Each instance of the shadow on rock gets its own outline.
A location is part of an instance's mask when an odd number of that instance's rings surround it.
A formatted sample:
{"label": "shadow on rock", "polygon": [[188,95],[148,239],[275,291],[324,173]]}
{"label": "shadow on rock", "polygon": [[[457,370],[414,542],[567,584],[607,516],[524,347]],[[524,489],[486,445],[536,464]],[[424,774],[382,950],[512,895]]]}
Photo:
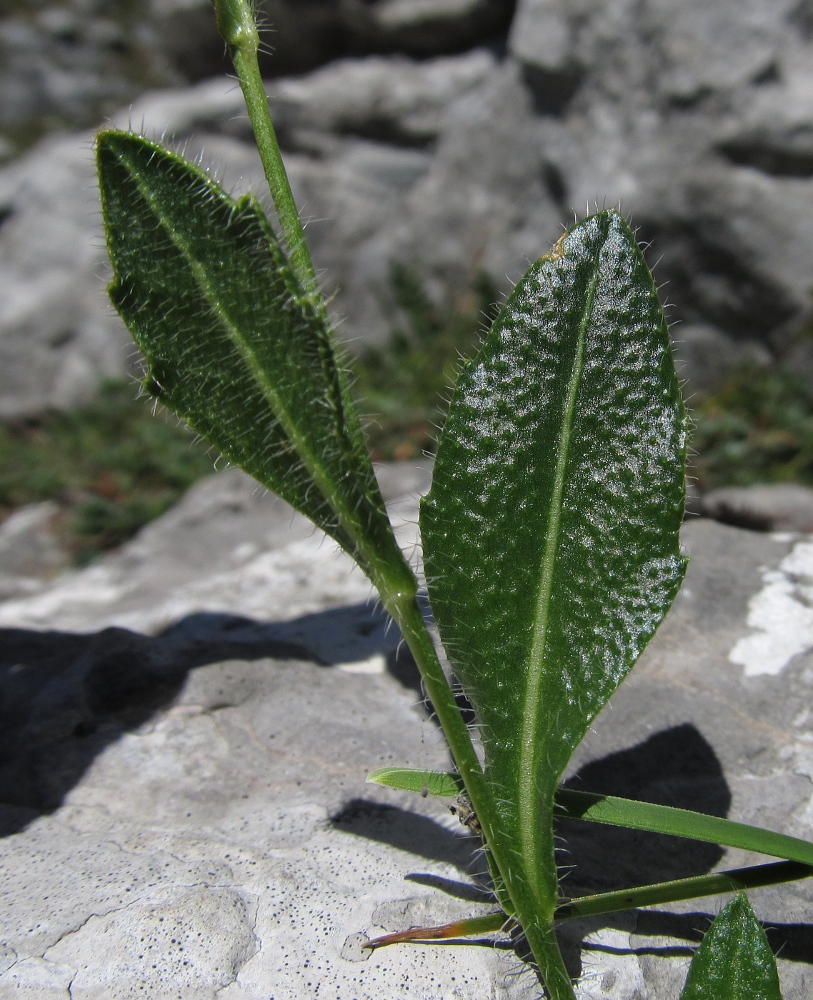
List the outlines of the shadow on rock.
{"label": "shadow on rock", "polygon": [[[710,745],[693,725],[687,723],[655,734],[641,744],[590,763],[565,783],[568,788],[619,796],[692,810],[725,818],[731,805],[731,794],[718,759]],[[559,860],[561,867],[569,872],[563,887],[570,897],[709,873],[722,858],[724,851],[719,846],[641,831],[629,830],[574,820],[560,820],[556,826],[563,845]]]}
{"label": "shadow on rock", "polygon": [[480,845],[479,839],[462,835],[448,829],[433,819],[393,806],[362,799],[354,799],[347,803],[339,813],[331,818],[331,824],[334,828],[391,846],[428,860],[451,864],[462,870],[470,870],[477,850]]}
{"label": "shadow on rock", "polygon": [[[628,948],[616,947],[596,942],[582,942],[582,948],[586,951],[598,953],[664,957],[685,957],[690,959],[712,922],[715,914],[706,912],[674,913],[652,910],[638,910],[579,922],[580,939],[601,927],[617,928],[630,933],[638,940]],[[774,953],[785,960],[813,964],[813,924],[779,924],[766,921],[763,925]],[[685,941],[685,945],[656,943],[656,939],[664,938]],[[646,938],[654,939],[650,944]]]}
{"label": "shadow on rock", "polygon": [[225,660],[254,660],[267,657],[314,662],[323,666],[364,660],[381,653],[391,659],[399,637],[382,612],[366,604],[306,615],[284,623],[263,623],[227,614],[201,613],[188,616],[156,637],[112,627],[90,635],[0,628],[0,836],[17,832],[38,816],[56,810],[99,753],[126,732],[140,726],[175,699],[191,669]]}

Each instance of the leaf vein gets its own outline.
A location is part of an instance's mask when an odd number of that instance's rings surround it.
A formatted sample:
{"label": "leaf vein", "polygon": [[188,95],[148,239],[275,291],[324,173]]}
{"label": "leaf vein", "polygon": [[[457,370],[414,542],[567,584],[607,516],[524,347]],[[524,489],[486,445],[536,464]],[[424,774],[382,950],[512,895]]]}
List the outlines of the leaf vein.
{"label": "leaf vein", "polygon": [[[587,331],[592,316],[596,289],[600,274],[599,263],[596,259],[579,326],[575,353],[563,409],[547,528],[543,545],[539,588],[527,666],[527,681],[522,715],[519,769],[519,836],[527,872],[534,881],[535,894],[542,902],[546,883],[542,874],[549,868],[549,859],[539,857],[540,852],[547,840],[540,836],[546,825],[539,813],[537,761],[536,749],[541,743],[538,730],[542,719],[540,697],[545,671],[545,651],[556,560],[561,529],[561,510],[578,390],[582,378]],[[543,900],[550,906],[555,905],[555,900]]]}

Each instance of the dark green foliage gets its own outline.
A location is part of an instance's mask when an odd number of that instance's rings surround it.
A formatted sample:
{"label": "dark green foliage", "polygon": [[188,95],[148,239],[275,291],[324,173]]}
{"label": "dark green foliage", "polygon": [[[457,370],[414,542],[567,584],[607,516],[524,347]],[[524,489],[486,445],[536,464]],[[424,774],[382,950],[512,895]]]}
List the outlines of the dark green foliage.
{"label": "dark green foliage", "polygon": [[104,383],[94,403],[68,412],[51,412],[31,421],[0,425],[0,515],[4,516],[24,504],[55,498],[65,511],[61,526],[64,541],[80,564],[100,551],[122,543],[147,522],[164,512],[195,480],[213,471],[215,453],[209,448],[195,444],[193,437],[165,412],[162,419],[154,416],[154,406],[144,399],[136,399],[138,388],[133,383]]}
{"label": "dark green foliage", "polygon": [[692,962],[681,1000],[782,1000],[775,959],[766,935],[754,914],[745,895],[741,893],[731,900],[716,918],[707,932]]}
{"label": "dark green foliage", "polygon": [[367,432],[372,453],[375,459],[402,459],[418,457],[425,451],[434,451],[436,428],[442,422],[445,406],[463,357],[471,356],[496,313],[499,293],[495,283],[486,272],[481,274],[470,291],[442,308],[432,302],[415,273],[403,264],[392,262],[391,267],[391,284],[394,300],[403,318],[404,325],[395,329],[384,347],[369,347],[362,351],[354,367],[356,374],[354,392],[363,410],[370,415]]}
{"label": "dark green foliage", "polygon": [[615,212],[602,212],[575,226],[519,283],[495,322],[478,356],[461,372],[440,442],[431,491],[422,503],[421,524],[430,600],[444,646],[475,708],[504,825],[523,857],[528,884],[549,880],[538,903],[552,911],[557,892],[551,831],[553,798],[559,776],[593,718],[630,669],[670,606],[685,572],[677,538],[683,514],[686,422],[666,327],[654,283],[628,224]]}
{"label": "dark green foliage", "polygon": [[692,472],[702,490],[725,485],[749,485],[753,483],[796,481],[813,485],[813,385],[795,373],[776,365],[768,367],[747,366],[731,376],[721,389],[701,402],[692,412],[694,422]]}
{"label": "dark green foliage", "polygon": [[145,388],[237,464],[314,521],[370,572],[370,550],[386,551],[394,542],[343,374],[336,361],[331,332],[322,311],[302,289],[258,203],[249,196],[234,202],[203,172],[172,153],[136,135],[110,131],[98,135],[97,155],[108,246],[115,275],[109,293],[148,362]]}

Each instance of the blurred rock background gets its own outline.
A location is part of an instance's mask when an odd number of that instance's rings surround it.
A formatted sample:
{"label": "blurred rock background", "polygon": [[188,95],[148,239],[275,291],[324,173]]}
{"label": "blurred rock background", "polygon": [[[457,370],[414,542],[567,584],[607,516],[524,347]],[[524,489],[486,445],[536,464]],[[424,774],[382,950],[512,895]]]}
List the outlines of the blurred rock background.
{"label": "blurred rock background", "polygon": [[[359,392],[371,420],[371,443],[377,458],[415,458],[428,448],[460,355],[472,350],[494,305],[575,215],[618,203],[640,230],[670,309],[676,352],[696,423],[694,471],[699,491],[754,483],[813,483],[813,2],[804,0],[260,0],[267,48],[262,64],[289,171],[342,336],[359,359]],[[130,407],[133,387],[108,385],[100,407],[99,387],[139,371],[132,344],[103,294],[107,270],[93,170],[93,131],[105,120],[164,136],[208,167],[233,191],[264,188],[239,92],[233,86],[209,0],[7,0],[0,9],[0,305],[0,511],[7,515],[32,502],[57,502],[46,519],[61,525],[68,560],[81,560],[120,541],[170,502],[213,461],[168,423],[163,461],[142,428],[143,404]],[[122,407],[113,445],[126,439],[131,418],[139,441],[124,457],[97,437],[113,405]],[[740,501],[707,508],[743,524]]]}

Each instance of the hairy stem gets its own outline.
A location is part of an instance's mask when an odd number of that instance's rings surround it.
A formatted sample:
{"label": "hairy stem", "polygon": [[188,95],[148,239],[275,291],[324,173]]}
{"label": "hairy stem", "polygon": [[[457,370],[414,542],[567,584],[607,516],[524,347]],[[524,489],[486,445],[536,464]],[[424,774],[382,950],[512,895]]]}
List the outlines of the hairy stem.
{"label": "hairy stem", "polygon": [[[264,169],[289,252],[292,265],[319,309],[324,309],[315,272],[305,240],[304,233],[282,159],[257,62],[259,37],[250,3],[246,0],[214,0],[219,29],[227,44],[242,89]],[[344,517],[352,534],[366,556],[385,607],[399,626],[420,668],[430,698],[448,739],[453,756],[467,787],[472,791],[472,802],[485,812],[489,811],[482,771],[466,727],[444,674],[416,601],[417,581],[399,551],[399,566],[393,565],[394,552],[381,553],[369,552],[369,542],[352,517]]]}
{"label": "hairy stem", "polygon": [[520,922],[524,933],[533,954],[536,964],[551,1000],[576,1000],[571,978],[566,968],[559,948],[553,923],[544,927],[538,924],[523,923],[520,915]]}
{"label": "hairy stem", "polygon": [[304,235],[304,231],[281,155],[258,63],[259,36],[250,0],[214,0],[219,30],[227,45],[242,90],[261,160],[292,266],[314,304],[324,312],[324,304],[319,290],[317,277]]}

